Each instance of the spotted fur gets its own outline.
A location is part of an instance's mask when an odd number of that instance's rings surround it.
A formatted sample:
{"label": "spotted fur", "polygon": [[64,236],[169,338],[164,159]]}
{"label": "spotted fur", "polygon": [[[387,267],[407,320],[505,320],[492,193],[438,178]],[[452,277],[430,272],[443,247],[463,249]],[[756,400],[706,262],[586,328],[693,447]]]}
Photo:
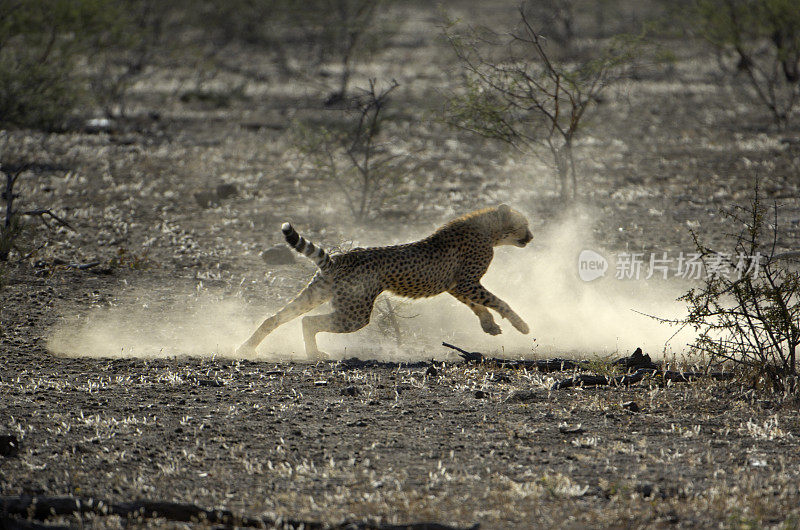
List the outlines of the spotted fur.
{"label": "spotted fur", "polygon": [[320,332],[349,333],[368,325],[375,298],[384,291],[411,298],[428,297],[447,292],[468,306],[478,317],[483,330],[492,335],[502,333],[488,309],[496,311],[522,333],[529,333],[528,325],[504,302],[479,284],[493,257],[493,247],[501,245],[525,246],[532,239],[527,220],[522,214],[505,205],[476,211],[449,222],[424,239],[401,245],[356,249],[332,256],[298,234],[288,222],[281,227],[288,244],[314,261],[320,269],[304,290],[278,313],[266,319],[246,342],[239,348],[238,353],[245,355],[253,354],[257,345],[276,327],[305,313],[327,301],[332,301],[332,313],[304,317],[302,323],[306,354],[313,359],[323,357],[316,344],[316,334]]}

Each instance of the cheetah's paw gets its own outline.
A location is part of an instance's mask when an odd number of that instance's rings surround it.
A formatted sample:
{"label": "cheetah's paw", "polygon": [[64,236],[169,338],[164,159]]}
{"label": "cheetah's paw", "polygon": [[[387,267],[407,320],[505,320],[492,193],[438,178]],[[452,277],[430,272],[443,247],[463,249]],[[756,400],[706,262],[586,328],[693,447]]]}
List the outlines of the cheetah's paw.
{"label": "cheetah's paw", "polygon": [[252,358],[256,356],[256,352],[255,348],[245,343],[238,347],[235,351],[235,356],[238,357],[247,359]]}
{"label": "cheetah's paw", "polygon": [[331,356],[326,352],[319,350],[314,350],[316,351],[307,352],[308,359],[314,362],[325,361],[330,360]]}
{"label": "cheetah's paw", "polygon": [[498,335],[502,333],[501,328],[494,322],[490,322],[492,323],[484,324],[482,322],[482,328],[485,333],[492,335]]}
{"label": "cheetah's paw", "polygon": [[520,332],[523,334],[528,334],[530,330],[529,331],[529,326],[523,320],[519,319],[513,319],[511,322],[514,327]]}

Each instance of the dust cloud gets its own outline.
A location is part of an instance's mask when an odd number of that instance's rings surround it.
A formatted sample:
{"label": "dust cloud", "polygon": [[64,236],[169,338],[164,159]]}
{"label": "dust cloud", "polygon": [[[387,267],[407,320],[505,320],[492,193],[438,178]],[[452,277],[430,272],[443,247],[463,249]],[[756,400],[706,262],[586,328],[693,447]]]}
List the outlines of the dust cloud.
{"label": "dust cloud", "polygon": [[[561,219],[551,221],[538,233],[534,229],[534,240],[524,249],[506,246],[496,248],[494,260],[482,282],[486,288],[508,303],[530,326],[530,335],[523,335],[515,330],[507,320],[496,318],[504,333],[495,337],[482,333],[477,319],[466,307],[442,297],[420,311],[429,333],[438,334],[467,350],[478,350],[506,356],[555,356],[586,357],[630,354],[638,346],[653,357],[686,353],[694,335],[689,330],[667,325],[647,315],[671,319],[685,316],[685,305],[675,300],[689,288],[688,284],[655,277],[645,281],[646,267],[642,267],[641,280],[617,280],[613,255],[595,243],[592,237],[592,216],[584,210],[581,214],[568,213]],[[587,282],[579,277],[578,258],[583,250],[595,251],[608,260],[608,267],[603,276]]]}
{"label": "dust cloud", "polygon": [[[640,313],[669,318],[682,316],[685,307],[675,300],[689,286],[658,279],[616,280],[614,259],[591,239],[592,217],[584,211],[547,222],[527,248],[497,247],[494,260],[482,283],[506,302],[531,326],[530,335],[521,335],[507,321],[494,316],[504,333],[493,337],[482,332],[477,318],[468,308],[446,294],[429,299],[411,301],[390,297],[398,315],[393,322],[385,318],[385,300],[379,300],[369,327],[352,334],[319,334],[320,349],[331,353],[332,358],[357,357],[399,361],[453,357],[454,353],[441,345],[442,340],[469,350],[510,357],[574,356],[581,357],[624,355],[640,347],[653,356],[681,354],[693,336],[685,330],[675,335],[676,330]],[[235,349],[265,317],[281,307],[281,303],[264,288],[264,303],[270,307],[256,307],[235,295],[203,291],[181,293],[163,286],[160,296],[151,289],[133,289],[118,298],[115,306],[95,308],[83,316],[65,320],[53,329],[47,342],[50,352],[66,356],[113,357],[234,356]],[[300,322],[298,318],[270,334],[258,349],[258,360],[305,361]],[[578,255],[588,248],[608,258],[608,268],[603,277],[587,282],[578,277]],[[316,313],[330,311],[325,304]]]}
{"label": "dust cloud", "polygon": [[[155,296],[151,289],[135,288],[126,293],[113,307],[98,307],[79,317],[65,319],[53,328],[47,342],[47,349],[56,355],[67,356],[124,358],[131,357],[150,358],[180,356],[219,357],[233,357],[236,347],[248,337],[265,313],[265,309],[246,304],[241,297],[210,292],[172,292],[168,298]],[[290,358],[304,351],[298,326],[295,340],[291,339],[290,329],[280,329],[270,336],[270,349],[282,352],[282,357]]]}

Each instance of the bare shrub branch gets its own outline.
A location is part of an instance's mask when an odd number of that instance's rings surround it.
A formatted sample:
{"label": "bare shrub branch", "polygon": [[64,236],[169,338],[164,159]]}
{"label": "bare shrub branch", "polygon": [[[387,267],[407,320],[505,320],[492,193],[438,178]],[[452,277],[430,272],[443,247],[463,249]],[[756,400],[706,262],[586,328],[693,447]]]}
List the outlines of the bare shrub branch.
{"label": "bare shrub branch", "polygon": [[785,128],[794,116],[800,97],[800,7],[795,0],[695,0],[688,22],[700,36],[717,48],[722,58],[721,65],[725,70],[743,75],[746,89],[755,100],[767,108],[776,124]]}
{"label": "bare shrub branch", "polygon": [[390,100],[389,96],[399,85],[394,79],[389,86],[379,89],[374,78],[362,92],[350,100],[351,107],[343,110],[343,122],[330,126],[299,125],[295,145],[312,170],[321,173],[335,183],[344,197],[351,212],[356,219],[361,220],[379,211],[387,200],[398,192],[400,182],[413,169],[408,166],[409,155],[392,149],[391,143],[382,138],[382,132],[386,117],[386,109]]}
{"label": "bare shrub branch", "polygon": [[[464,33],[457,32],[454,22],[444,28],[444,34],[462,65],[466,74],[464,91],[450,98],[446,111],[448,121],[456,127],[504,142],[521,151],[535,153],[535,146],[545,146],[557,176],[561,198],[577,198],[578,188],[573,146],[587,110],[598,101],[601,93],[623,75],[626,66],[632,63],[637,39],[621,36],[610,40],[603,49],[588,58],[558,61],[546,40],[524,9],[520,9],[520,23],[518,29],[505,37],[485,29],[468,28]],[[492,56],[499,49],[502,55]]]}

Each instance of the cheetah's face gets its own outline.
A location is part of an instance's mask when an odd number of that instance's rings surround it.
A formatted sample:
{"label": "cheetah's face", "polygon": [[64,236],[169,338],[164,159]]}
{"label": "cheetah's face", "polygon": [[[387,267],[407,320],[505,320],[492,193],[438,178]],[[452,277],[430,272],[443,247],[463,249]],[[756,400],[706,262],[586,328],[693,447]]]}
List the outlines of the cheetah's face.
{"label": "cheetah's face", "polygon": [[519,247],[524,247],[534,238],[529,229],[527,219],[521,213],[506,206],[502,205],[499,209],[502,215],[504,226],[502,236],[496,245],[513,245]]}

